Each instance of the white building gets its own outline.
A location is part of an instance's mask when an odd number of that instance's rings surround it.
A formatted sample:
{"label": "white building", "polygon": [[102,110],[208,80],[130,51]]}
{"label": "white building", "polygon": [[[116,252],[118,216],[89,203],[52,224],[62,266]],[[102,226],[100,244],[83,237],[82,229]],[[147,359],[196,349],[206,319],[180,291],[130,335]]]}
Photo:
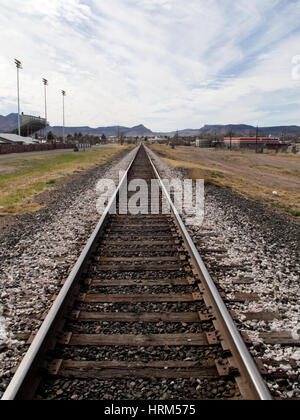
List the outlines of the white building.
{"label": "white building", "polygon": [[38,142],[34,141],[31,137],[23,137],[15,134],[5,133],[0,133],[0,140],[2,144],[22,144],[26,145],[31,144],[35,144]]}

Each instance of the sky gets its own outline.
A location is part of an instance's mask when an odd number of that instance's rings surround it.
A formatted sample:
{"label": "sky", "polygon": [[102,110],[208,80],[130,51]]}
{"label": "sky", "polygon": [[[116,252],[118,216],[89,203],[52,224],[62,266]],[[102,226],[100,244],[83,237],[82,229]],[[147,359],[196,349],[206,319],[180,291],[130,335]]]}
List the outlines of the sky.
{"label": "sky", "polygon": [[66,91],[65,103],[66,125],[94,127],[116,125],[132,126],[142,124],[155,131],[169,131],[187,128],[199,128],[206,124],[247,124],[263,126],[300,124],[300,0],[84,0],[0,0],[0,115],[17,112],[17,98],[15,57],[22,62],[23,68],[20,72],[20,90],[21,112],[44,117],[44,89],[42,78],[48,79],[47,95],[48,117],[51,125],[62,125],[62,90]]}

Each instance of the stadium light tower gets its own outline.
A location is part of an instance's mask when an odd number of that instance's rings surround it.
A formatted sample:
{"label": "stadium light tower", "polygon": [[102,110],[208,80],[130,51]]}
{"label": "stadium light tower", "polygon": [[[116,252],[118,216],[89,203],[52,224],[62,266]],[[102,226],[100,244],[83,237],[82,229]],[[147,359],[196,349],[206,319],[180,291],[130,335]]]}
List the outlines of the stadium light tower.
{"label": "stadium light tower", "polygon": [[48,80],[47,80],[44,78],[43,77],[44,90],[45,107],[45,138],[46,136],[47,119],[47,100],[46,91],[46,87],[48,84]]}
{"label": "stadium light tower", "polygon": [[64,101],[64,97],[66,96],[66,92],[64,90],[60,91],[62,92],[63,104],[63,144],[65,141],[65,132],[64,134],[65,126],[65,116]]}
{"label": "stadium light tower", "polygon": [[18,106],[18,133],[19,137],[21,135],[20,120],[20,98],[19,81],[19,70],[22,69],[22,64],[20,60],[15,59],[15,63],[17,68],[17,88]]}

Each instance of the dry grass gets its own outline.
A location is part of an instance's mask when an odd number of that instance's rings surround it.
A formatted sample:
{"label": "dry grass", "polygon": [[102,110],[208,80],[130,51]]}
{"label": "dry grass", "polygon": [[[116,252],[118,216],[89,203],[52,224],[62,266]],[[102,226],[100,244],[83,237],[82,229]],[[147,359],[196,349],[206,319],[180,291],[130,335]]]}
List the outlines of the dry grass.
{"label": "dry grass", "polygon": [[[263,165],[251,165],[250,167],[254,169],[256,169],[260,171],[268,172],[272,174],[284,175],[291,176],[299,177],[300,179],[300,170],[296,169],[285,169],[280,167]],[[300,166],[300,161],[299,164]]]}
{"label": "dry grass", "polygon": [[[248,198],[268,204],[276,208],[295,216],[300,216],[300,155],[280,154],[262,155],[244,151],[219,151],[212,149],[202,149],[190,147],[177,147],[174,149],[168,146],[162,145],[152,145],[151,149],[159,153],[166,164],[176,168],[183,168],[188,170],[188,176],[193,179],[204,179],[207,183],[211,183],[224,187],[228,187]],[[272,194],[275,190],[277,194]]]}
{"label": "dry grass", "polygon": [[85,171],[93,167],[105,165],[111,163],[115,157],[128,147],[119,147],[104,148],[93,150],[88,150],[84,152],[69,152],[57,154],[49,154],[24,157],[8,158],[0,161],[0,213],[15,213],[19,214],[36,211],[42,207],[35,200],[36,196],[44,190],[56,188],[58,182],[73,174]]}

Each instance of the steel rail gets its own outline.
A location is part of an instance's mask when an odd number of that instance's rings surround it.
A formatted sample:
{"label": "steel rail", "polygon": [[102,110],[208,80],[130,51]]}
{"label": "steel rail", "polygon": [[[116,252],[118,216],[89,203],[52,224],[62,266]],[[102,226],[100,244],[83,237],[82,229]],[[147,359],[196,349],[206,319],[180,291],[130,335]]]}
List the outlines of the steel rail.
{"label": "steel rail", "polygon": [[116,190],[110,200],[95,229],[78,259],[60,292],[54,302],[49,312],[38,331],[33,341],[21,362],[11,381],[1,399],[2,400],[28,399],[27,395],[34,394],[33,390],[23,389],[27,387],[33,386],[32,379],[34,375],[32,371],[36,372],[39,368],[39,363],[42,356],[41,353],[45,354],[45,343],[49,338],[53,326],[61,315],[61,313],[66,304],[72,289],[79,278],[85,265],[98,238],[108,218],[110,211],[116,203],[117,196],[123,187],[126,181],[128,173],[134,162],[141,145],[139,145],[136,150],[135,154],[121,180]]}
{"label": "steel rail", "polygon": [[242,376],[246,379],[246,383],[250,388],[251,399],[268,400],[273,400],[270,392],[258,369],[235,324],[208,271],[185,226],[154,164],[148,153],[147,155],[164,194],[170,206],[177,225],[182,234],[185,243],[189,251],[197,271],[203,281],[206,290],[209,296],[213,306],[217,320],[221,326],[228,344],[232,353],[239,364],[238,368]]}

